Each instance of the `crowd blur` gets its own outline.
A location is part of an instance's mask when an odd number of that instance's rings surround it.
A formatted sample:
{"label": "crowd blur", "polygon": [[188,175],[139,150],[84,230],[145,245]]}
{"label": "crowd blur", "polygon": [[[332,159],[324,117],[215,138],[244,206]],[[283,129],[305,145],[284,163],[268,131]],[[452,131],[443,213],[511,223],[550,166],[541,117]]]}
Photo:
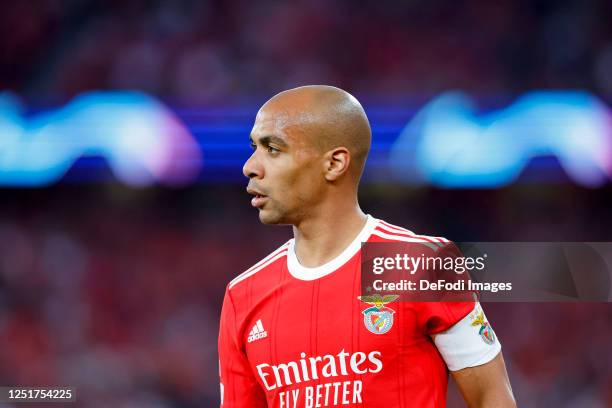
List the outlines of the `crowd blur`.
{"label": "crowd blur", "polygon": [[[242,187],[200,187],[179,191],[129,189],[112,185],[93,187],[68,185],[45,190],[2,190],[0,194],[0,385],[61,385],[77,387],[78,407],[218,407],[218,369],[216,347],[219,314],[224,288],[228,281],[292,236],[290,228],[261,226]],[[612,404],[612,355],[608,352],[612,336],[612,311],[607,303],[489,303],[484,307],[501,340],[515,393],[521,407],[606,407]],[[580,190],[582,200],[563,201],[577,192],[565,187],[534,190],[528,187],[479,192],[428,190],[412,191],[389,186],[366,186],[362,193],[363,208],[371,214],[422,233],[443,234],[455,240],[610,240],[610,190]],[[451,388],[449,407],[462,406],[458,392]]]}
{"label": "crowd blur", "polygon": [[450,89],[460,89],[475,93],[510,93],[535,88],[586,88],[608,98],[612,95],[612,3],[606,0],[509,0],[421,1],[397,2],[376,0],[308,1],[285,2],[274,0],[255,1],[143,0],[39,0],[34,6],[28,2],[4,2],[0,17],[0,89],[10,89],[30,98],[67,98],[89,89],[139,89],[168,98],[197,103],[222,100],[229,96],[264,95],[305,83],[335,84],[349,90],[382,94],[410,92],[429,95]]}

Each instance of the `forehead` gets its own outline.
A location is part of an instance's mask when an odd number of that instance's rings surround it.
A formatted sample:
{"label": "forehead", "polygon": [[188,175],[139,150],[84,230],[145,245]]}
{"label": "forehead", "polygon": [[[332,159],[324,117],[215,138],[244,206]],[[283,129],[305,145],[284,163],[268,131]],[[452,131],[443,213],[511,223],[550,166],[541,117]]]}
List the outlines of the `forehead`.
{"label": "forehead", "polygon": [[256,140],[266,136],[274,136],[280,138],[289,145],[305,146],[310,144],[310,137],[307,126],[304,120],[304,115],[297,112],[271,106],[264,105],[257,114],[253,128],[251,132],[251,137]]}
{"label": "forehead", "polygon": [[274,133],[272,134],[282,133],[290,122],[289,113],[285,111],[265,109],[265,108],[260,109],[256,116],[254,125],[252,131],[252,135],[260,135],[266,133]]}

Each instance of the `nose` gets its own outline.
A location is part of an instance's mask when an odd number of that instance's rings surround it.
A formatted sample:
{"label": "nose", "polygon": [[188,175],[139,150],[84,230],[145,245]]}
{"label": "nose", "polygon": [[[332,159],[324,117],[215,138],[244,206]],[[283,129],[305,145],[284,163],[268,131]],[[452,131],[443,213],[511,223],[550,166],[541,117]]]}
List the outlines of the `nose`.
{"label": "nose", "polygon": [[243,165],[243,172],[244,176],[250,179],[253,178],[261,178],[263,175],[263,169],[258,161],[256,157],[256,152],[253,152],[249,158]]}

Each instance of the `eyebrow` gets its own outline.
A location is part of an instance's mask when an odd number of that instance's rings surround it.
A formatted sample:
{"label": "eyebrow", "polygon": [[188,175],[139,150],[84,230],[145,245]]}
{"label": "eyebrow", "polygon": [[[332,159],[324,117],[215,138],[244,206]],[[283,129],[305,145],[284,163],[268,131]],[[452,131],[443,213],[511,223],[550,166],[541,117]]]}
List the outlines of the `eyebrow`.
{"label": "eyebrow", "polygon": [[[281,138],[277,136],[271,135],[267,135],[260,138],[259,139],[259,143],[260,143],[265,146],[267,146],[272,143],[274,143],[280,146],[281,147],[286,147],[288,146],[286,142]],[[252,136],[249,136],[249,140],[254,143],[256,143],[255,142]]]}

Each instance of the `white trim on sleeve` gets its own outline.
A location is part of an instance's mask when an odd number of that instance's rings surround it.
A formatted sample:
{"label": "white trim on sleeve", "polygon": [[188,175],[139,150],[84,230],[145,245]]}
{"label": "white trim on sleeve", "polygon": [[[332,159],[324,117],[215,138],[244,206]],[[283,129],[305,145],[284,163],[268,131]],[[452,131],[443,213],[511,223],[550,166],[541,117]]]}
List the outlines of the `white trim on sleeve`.
{"label": "white trim on sleeve", "polygon": [[450,371],[456,371],[464,368],[477,366],[487,363],[497,356],[501,349],[501,345],[490,324],[489,324],[479,303],[476,303],[473,311],[446,331],[432,336],[434,342],[447,365]]}

